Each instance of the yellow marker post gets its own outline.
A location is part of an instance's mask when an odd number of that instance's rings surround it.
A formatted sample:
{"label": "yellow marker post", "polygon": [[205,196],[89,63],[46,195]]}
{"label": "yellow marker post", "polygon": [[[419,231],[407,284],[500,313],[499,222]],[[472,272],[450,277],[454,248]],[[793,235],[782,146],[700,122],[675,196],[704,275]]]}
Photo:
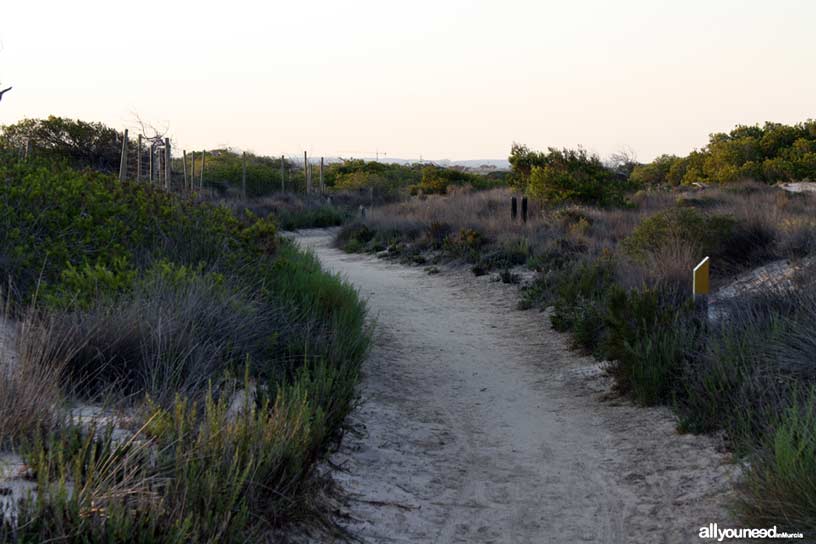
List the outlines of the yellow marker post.
{"label": "yellow marker post", "polygon": [[708,295],[710,291],[710,272],[709,257],[705,257],[693,270],[693,294],[695,298],[699,295]]}

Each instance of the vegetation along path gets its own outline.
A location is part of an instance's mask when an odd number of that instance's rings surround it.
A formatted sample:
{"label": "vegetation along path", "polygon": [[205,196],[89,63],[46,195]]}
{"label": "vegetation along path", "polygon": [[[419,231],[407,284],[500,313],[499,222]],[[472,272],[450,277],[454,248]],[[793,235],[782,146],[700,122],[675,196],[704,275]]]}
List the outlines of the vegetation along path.
{"label": "vegetation along path", "polygon": [[548,317],[537,312],[516,310],[516,288],[453,272],[430,276],[425,271],[357,255],[348,255],[331,247],[332,231],[304,231],[296,237],[303,246],[312,248],[326,267],[347,277],[364,295],[377,322],[375,346],[363,368],[362,403],[350,418],[351,429],[332,461],[339,469],[334,477],[345,491],[341,523],[366,542],[696,542],[700,526],[713,522],[732,527],[726,507],[737,469],[717,447],[715,438],[678,434],[668,409],[641,409],[609,393],[607,381],[593,361],[568,350],[563,336],[550,329]]}

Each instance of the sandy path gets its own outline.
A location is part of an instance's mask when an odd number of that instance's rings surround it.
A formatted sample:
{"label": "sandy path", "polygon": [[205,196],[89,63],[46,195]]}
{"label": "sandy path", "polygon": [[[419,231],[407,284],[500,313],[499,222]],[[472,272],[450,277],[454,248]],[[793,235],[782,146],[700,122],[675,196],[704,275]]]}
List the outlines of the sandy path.
{"label": "sandy path", "polygon": [[567,351],[564,337],[551,330],[546,316],[536,311],[515,311],[516,288],[457,273],[429,276],[423,270],[344,253],[330,248],[330,232],[310,231],[296,237],[303,246],[312,247],[326,267],[342,274],[360,289],[378,323],[374,349],[365,365],[361,391],[364,403],[351,416],[352,429],[331,462],[343,468],[334,475],[349,497],[341,507],[342,524],[367,542],[544,542],[697,542],[698,527],[711,522],[735,526],[723,508],[737,470],[716,448],[713,438],[678,435],[668,410],[636,408],[624,400],[600,400],[606,384],[593,361]]}

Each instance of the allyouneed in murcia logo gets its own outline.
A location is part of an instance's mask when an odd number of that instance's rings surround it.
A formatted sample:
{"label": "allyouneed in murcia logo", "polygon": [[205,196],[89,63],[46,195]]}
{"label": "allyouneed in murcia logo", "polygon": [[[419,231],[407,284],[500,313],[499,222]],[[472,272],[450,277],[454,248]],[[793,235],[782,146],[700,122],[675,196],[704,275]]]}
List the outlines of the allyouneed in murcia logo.
{"label": "allyouneed in murcia logo", "polygon": [[803,533],[791,533],[778,531],[776,526],[769,528],[720,528],[717,523],[712,523],[707,526],[699,528],[699,535],[700,539],[715,540],[719,542],[730,539],[743,539],[747,538],[756,539],[803,539]]}

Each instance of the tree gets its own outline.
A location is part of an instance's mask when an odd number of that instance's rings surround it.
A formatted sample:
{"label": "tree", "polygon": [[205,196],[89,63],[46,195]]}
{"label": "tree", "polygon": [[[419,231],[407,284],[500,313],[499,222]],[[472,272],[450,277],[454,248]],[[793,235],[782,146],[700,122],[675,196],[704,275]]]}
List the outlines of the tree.
{"label": "tree", "polygon": [[628,147],[623,147],[618,151],[610,155],[608,163],[611,170],[624,179],[628,179],[632,172],[638,165],[636,152],[632,148]]}
{"label": "tree", "polygon": [[738,126],[728,133],[715,133],[710,135],[708,145],[702,149],[693,151],[687,157],[675,158],[670,162],[667,156],[659,157],[649,164],[636,167],[629,178],[635,183],[666,182],[670,184],[713,183],[727,183],[747,179],[775,183],[781,181],[816,179],[816,121],[810,120],[796,125],[786,125],[778,123],[766,123],[762,126]]}
{"label": "tree", "polygon": [[511,147],[511,152],[508,160],[511,166],[512,174],[510,178],[510,184],[522,190],[526,190],[533,167],[537,167],[546,166],[549,157],[546,153],[532,151],[525,145],[514,142]]}
{"label": "tree", "polygon": [[18,149],[29,144],[37,156],[66,161],[75,168],[90,168],[105,172],[114,172],[118,169],[121,156],[121,137],[117,131],[100,123],[88,122],[52,116],[45,119],[26,119],[15,124],[3,127],[0,137],[0,145],[13,149]]}
{"label": "tree", "polygon": [[614,205],[623,203],[624,192],[628,185],[627,181],[621,179],[601,162],[598,156],[589,154],[583,149],[574,150],[549,148],[549,152],[543,156],[544,166],[532,165],[526,192],[532,197],[547,203],[556,204],[567,202],[601,205]]}
{"label": "tree", "polygon": [[667,183],[670,170],[675,163],[683,160],[673,155],[666,155],[665,154],[656,158],[652,163],[636,165],[631,172],[629,178],[632,182],[638,185],[654,185]]}

